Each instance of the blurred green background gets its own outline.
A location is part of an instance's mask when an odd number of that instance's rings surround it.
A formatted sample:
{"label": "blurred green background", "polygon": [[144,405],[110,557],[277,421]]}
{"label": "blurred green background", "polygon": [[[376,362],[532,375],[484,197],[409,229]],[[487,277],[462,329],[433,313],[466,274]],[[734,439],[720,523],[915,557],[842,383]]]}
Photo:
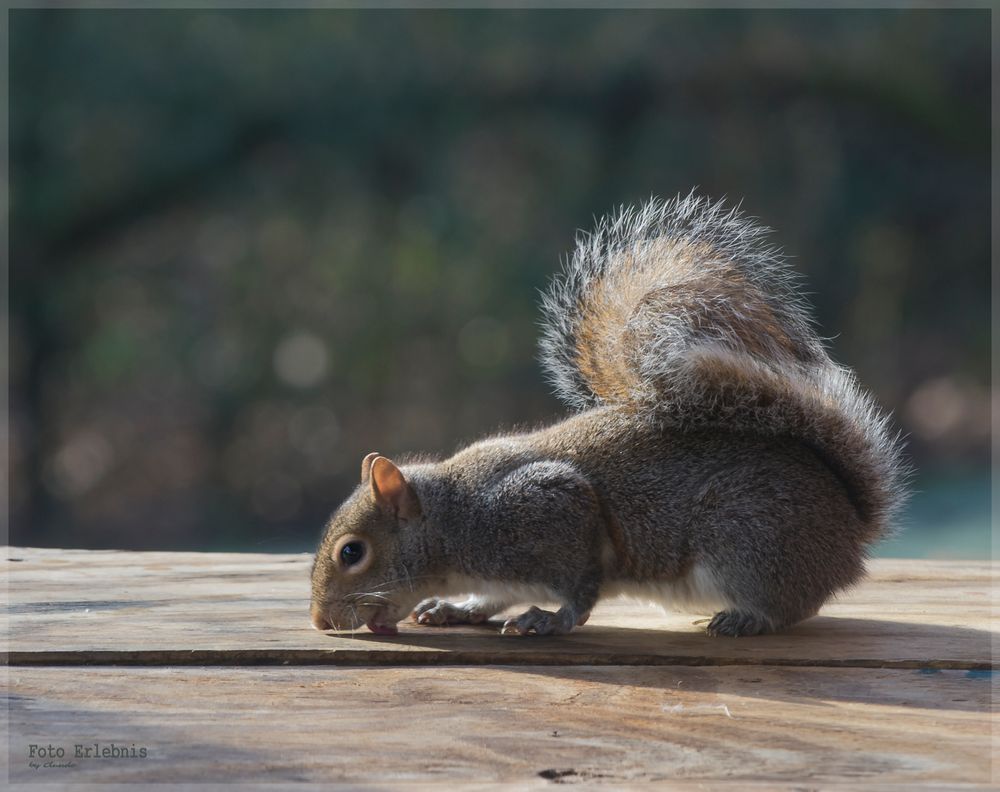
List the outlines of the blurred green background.
{"label": "blurred green background", "polygon": [[16,544],[82,547],[311,550],[325,517],[354,486],[363,453],[444,452],[498,427],[552,420],[564,411],[549,394],[535,359],[537,293],[573,245],[574,233],[616,205],[690,190],[737,200],[770,227],[804,276],[835,358],[850,364],[897,418],[919,472],[904,535],[878,549],[884,556],[987,557],[989,550],[988,11],[150,11],[14,10],[10,25],[11,169],[11,541]]}

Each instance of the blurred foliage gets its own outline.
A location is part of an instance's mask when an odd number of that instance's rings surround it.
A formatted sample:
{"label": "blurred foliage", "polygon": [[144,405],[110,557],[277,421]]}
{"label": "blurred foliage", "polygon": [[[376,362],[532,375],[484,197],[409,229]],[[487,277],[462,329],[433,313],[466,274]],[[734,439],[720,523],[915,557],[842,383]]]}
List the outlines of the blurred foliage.
{"label": "blurred foliage", "polygon": [[503,426],[531,424],[560,415],[535,362],[536,295],[573,243],[574,232],[616,205],[691,189],[736,200],[770,226],[805,276],[831,347],[896,414],[918,466],[986,468],[988,429],[988,11],[108,11],[59,9],[11,11],[12,257],[12,542],[33,545],[276,549],[309,546],[327,514],[353,486],[365,451],[447,453],[460,443]]}

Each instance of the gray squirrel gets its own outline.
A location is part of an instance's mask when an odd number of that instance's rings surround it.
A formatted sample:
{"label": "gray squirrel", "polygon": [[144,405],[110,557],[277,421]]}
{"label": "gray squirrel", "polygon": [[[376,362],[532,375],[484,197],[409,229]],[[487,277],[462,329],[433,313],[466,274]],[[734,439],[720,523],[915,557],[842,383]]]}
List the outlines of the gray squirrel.
{"label": "gray squirrel", "polygon": [[[368,628],[378,634],[396,634],[398,622],[408,616],[425,625],[480,623],[514,605],[554,601],[555,612],[533,607],[502,624],[501,634],[563,634],[584,623],[599,599],[622,594],[713,616],[706,629],[711,636],[744,636],[778,631],[815,614],[830,596],[861,579],[869,546],[890,534],[907,492],[901,440],[849,370],[833,363],[816,331],[794,275],[761,226],[740,211],[692,194],[610,214],[577,240],[576,250],[543,299],[542,357],[558,395],[575,410],[569,418],[541,430],[488,437],[441,461],[399,464],[374,452],[362,460],[360,485],[329,519],[312,567],[312,623],[319,630]],[[469,595],[455,604],[443,597]]]}

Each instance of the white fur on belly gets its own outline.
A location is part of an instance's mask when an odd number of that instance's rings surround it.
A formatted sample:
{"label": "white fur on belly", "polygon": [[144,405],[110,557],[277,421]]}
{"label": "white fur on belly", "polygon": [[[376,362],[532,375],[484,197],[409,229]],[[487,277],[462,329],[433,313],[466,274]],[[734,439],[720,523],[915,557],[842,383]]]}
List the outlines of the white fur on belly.
{"label": "white fur on belly", "polygon": [[729,604],[720,589],[712,572],[702,564],[694,564],[686,576],[670,581],[637,582],[625,581],[612,581],[601,587],[601,598],[622,596],[643,602],[660,604],[665,609],[697,614],[711,615],[720,610],[727,608]]}
{"label": "white fur on belly", "polygon": [[[620,596],[646,603],[655,603],[669,610],[708,615],[727,608],[729,604],[720,589],[712,572],[702,564],[694,564],[686,576],[675,580],[638,583],[629,581],[611,581],[601,587],[600,600]],[[562,604],[562,598],[550,588],[542,584],[530,584],[478,579],[464,576],[450,576],[445,591],[436,592],[441,597],[470,594],[478,598],[506,606],[518,604]]]}
{"label": "white fur on belly", "polygon": [[458,594],[471,594],[483,599],[507,605],[522,604],[555,603],[562,604],[562,598],[544,584],[530,584],[478,579],[464,576],[452,576],[447,580],[446,592],[441,592],[438,596],[452,596]]}

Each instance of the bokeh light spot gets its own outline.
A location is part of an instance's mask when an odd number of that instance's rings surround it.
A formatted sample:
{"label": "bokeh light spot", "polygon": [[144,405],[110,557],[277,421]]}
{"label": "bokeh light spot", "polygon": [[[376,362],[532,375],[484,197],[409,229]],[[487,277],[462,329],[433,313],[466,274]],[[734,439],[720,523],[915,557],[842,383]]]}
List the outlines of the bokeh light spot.
{"label": "bokeh light spot", "polygon": [[274,355],[274,370],[278,377],[287,384],[299,388],[311,387],[322,381],[328,370],[328,351],[324,342],[315,335],[304,332],[297,332],[288,335],[279,342]]}

